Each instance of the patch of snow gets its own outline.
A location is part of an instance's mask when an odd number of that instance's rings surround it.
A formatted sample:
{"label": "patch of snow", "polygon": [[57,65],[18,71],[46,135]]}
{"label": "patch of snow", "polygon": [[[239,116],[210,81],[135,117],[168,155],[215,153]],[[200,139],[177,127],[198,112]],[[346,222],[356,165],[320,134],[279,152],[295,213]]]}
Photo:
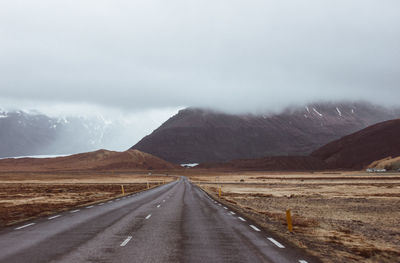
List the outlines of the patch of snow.
{"label": "patch of snow", "polygon": [[191,168],[199,165],[199,163],[191,163],[187,164],[180,164],[182,167]]}
{"label": "patch of snow", "polygon": [[340,117],[341,116],[342,118],[342,114],[339,108],[337,106],[336,109]]}
{"label": "patch of snow", "polygon": [[313,111],[319,115],[320,117],[324,117],[322,116],[324,115],[319,112],[314,108],[313,107]]}
{"label": "patch of snow", "polygon": [[43,158],[52,158],[63,157],[70,156],[70,154],[62,154],[58,155],[39,155],[23,156],[8,157],[4,157],[0,158],[1,159],[13,159],[30,158],[36,158],[40,159]]}

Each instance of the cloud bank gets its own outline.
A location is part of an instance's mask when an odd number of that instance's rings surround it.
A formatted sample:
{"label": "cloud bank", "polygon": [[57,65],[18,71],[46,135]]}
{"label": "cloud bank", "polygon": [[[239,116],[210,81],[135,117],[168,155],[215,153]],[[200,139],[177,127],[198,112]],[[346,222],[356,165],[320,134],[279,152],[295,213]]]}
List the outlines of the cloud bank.
{"label": "cloud bank", "polygon": [[62,1],[40,0],[17,0],[0,2],[0,90],[2,100],[17,103],[23,101],[40,104],[86,104],[118,109],[124,111],[141,111],[147,109],[189,106],[208,107],[234,111],[249,111],[281,108],[289,105],[318,100],[365,100],[387,104],[397,104],[400,96],[400,17],[398,13],[400,2],[396,0],[275,1],[255,0],[244,1],[230,0],[212,1],[112,0],[76,0]]}

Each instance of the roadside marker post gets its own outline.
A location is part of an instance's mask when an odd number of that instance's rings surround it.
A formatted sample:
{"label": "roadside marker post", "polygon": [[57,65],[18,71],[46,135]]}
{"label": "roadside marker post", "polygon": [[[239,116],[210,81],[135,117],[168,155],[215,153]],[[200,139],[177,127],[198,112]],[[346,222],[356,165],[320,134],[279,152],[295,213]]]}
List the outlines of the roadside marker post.
{"label": "roadside marker post", "polygon": [[149,182],[147,182],[147,189],[151,188],[149,186]]}
{"label": "roadside marker post", "polygon": [[124,186],[122,184],[121,187],[122,195],[126,195],[125,194]]}
{"label": "roadside marker post", "polygon": [[291,210],[289,209],[286,210],[286,214],[287,222],[288,230],[291,234],[293,231],[293,227],[292,223]]}
{"label": "roadside marker post", "polygon": [[219,198],[221,198],[221,194],[222,190],[221,192],[221,186],[219,189]]}

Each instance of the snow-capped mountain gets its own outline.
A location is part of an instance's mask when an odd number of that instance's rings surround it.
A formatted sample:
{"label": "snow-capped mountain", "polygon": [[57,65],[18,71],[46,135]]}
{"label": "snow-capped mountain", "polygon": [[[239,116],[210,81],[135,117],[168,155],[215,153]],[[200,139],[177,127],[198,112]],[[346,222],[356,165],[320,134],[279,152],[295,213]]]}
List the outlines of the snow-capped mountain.
{"label": "snow-capped mountain", "polygon": [[149,135],[144,138],[132,148],[147,152],[174,163],[194,163],[227,161],[235,159],[249,159],[283,155],[307,155],[316,149],[327,143],[376,123],[400,117],[400,111],[386,108],[366,103],[316,103],[298,107],[294,107],[277,114],[254,114],[236,115],[201,109],[190,108],[182,110]]}
{"label": "snow-capped mountain", "polygon": [[35,155],[62,154],[69,154],[88,151],[103,148],[113,139],[113,132],[120,128],[121,124],[105,120],[102,116],[92,117],[70,117],[56,118],[47,116],[38,112],[16,111],[10,111],[0,110],[0,157],[9,157]]}

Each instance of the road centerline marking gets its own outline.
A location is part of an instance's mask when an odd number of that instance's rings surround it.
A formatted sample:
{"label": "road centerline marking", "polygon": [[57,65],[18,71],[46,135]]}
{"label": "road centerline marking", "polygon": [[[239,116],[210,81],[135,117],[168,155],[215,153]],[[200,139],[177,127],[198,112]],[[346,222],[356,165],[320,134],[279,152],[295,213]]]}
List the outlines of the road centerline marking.
{"label": "road centerline marking", "polygon": [[299,263],[309,263],[305,260],[299,260]]}
{"label": "road centerline marking", "polygon": [[69,212],[71,213],[76,213],[80,211],[79,209],[75,210]]}
{"label": "road centerline marking", "polygon": [[233,215],[235,215],[235,212],[231,211],[229,212]]}
{"label": "road centerline marking", "polygon": [[36,223],[31,223],[15,228],[15,230],[19,230],[33,225]]}
{"label": "road centerline marking", "polygon": [[255,226],[253,225],[249,225],[252,229],[258,232],[262,231],[261,230]]}
{"label": "road centerline marking", "polygon": [[149,215],[147,215],[145,219],[147,220],[148,219],[152,216],[151,215],[150,213]]}
{"label": "road centerline marking", "polygon": [[161,205],[157,205],[157,208],[160,208]]}
{"label": "road centerline marking", "polygon": [[60,215],[54,215],[56,216],[49,217],[48,220],[51,220],[62,216]]}
{"label": "road centerline marking", "polygon": [[270,237],[270,238],[267,239],[270,241],[278,247],[280,248],[284,248],[286,247],[274,239]]}
{"label": "road centerline marking", "polygon": [[246,220],[244,218],[240,217],[238,217],[241,221],[245,222]]}
{"label": "road centerline marking", "polygon": [[85,208],[89,209],[95,207],[92,205]]}
{"label": "road centerline marking", "polygon": [[125,247],[132,238],[132,236],[128,236],[120,245],[121,247]]}

